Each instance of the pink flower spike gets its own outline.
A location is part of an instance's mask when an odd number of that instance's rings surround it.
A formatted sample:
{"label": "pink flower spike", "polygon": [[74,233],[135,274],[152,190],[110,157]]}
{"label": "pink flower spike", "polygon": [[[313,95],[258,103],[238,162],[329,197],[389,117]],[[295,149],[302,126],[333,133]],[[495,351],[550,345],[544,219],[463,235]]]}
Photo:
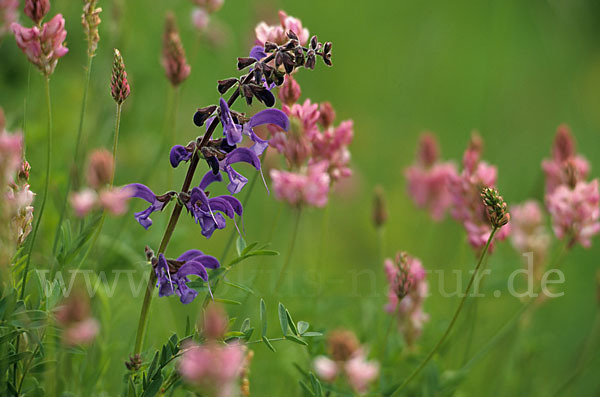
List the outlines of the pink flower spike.
{"label": "pink flower spike", "polygon": [[[17,10],[19,6],[19,0],[0,0],[0,39],[7,34],[10,30],[10,26],[12,23],[17,21]],[[0,132],[2,129],[0,126]]]}
{"label": "pink flower spike", "polygon": [[357,392],[362,394],[367,392],[369,383],[376,379],[379,374],[379,364],[375,361],[367,361],[365,356],[362,354],[358,354],[345,363],[344,368],[348,381],[352,388]]}
{"label": "pink flower spike", "polygon": [[99,197],[99,204],[112,215],[119,216],[123,215],[127,212],[128,206],[128,201],[134,193],[132,189],[126,186],[127,187],[115,188],[107,189],[100,192]]}

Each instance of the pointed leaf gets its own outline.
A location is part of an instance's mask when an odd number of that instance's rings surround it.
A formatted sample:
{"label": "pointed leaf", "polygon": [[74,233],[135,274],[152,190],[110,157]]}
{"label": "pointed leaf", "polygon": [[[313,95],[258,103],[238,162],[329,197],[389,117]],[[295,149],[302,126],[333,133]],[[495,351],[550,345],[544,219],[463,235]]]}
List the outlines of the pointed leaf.
{"label": "pointed leaf", "polygon": [[266,336],[263,336],[262,339],[263,341],[266,345],[272,352],[276,352],[275,348],[273,346],[269,340]]}
{"label": "pointed leaf", "polygon": [[284,336],[286,336],[288,332],[288,317],[286,312],[287,312],[283,304],[279,302],[278,309],[278,314],[280,322],[280,325]]}
{"label": "pointed leaf", "polygon": [[297,329],[299,334],[302,335],[309,329],[310,324],[307,322],[303,321],[299,321],[297,325]]}
{"label": "pointed leaf", "polygon": [[240,236],[237,239],[236,243],[236,247],[238,256],[242,256],[243,253],[245,248],[246,248],[246,243],[244,239]]}
{"label": "pointed leaf", "polygon": [[289,334],[290,335],[286,335],[285,338],[286,339],[291,341],[302,345],[307,346],[308,344],[307,342],[293,335]]}
{"label": "pointed leaf", "polygon": [[267,320],[266,309],[266,305],[263,299],[261,297],[260,304],[260,317],[262,324],[262,337],[264,338],[266,337],[267,329]]}
{"label": "pointed leaf", "polygon": [[292,331],[295,335],[299,335],[298,331],[292,318],[291,315],[287,309],[286,310],[286,315],[288,319],[288,323]]}

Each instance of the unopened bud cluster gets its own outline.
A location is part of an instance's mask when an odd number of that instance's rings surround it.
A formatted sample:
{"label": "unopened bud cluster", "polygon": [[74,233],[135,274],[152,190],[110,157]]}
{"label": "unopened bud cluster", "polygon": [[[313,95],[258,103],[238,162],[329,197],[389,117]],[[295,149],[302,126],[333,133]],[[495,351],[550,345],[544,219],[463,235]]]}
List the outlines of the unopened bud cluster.
{"label": "unopened bud cluster", "polygon": [[111,93],[113,98],[117,104],[121,105],[130,94],[130,87],[127,78],[127,73],[125,69],[125,66],[122,55],[118,49],[114,49],[114,58],[112,70],[111,81]]}
{"label": "unopened bud cluster", "polygon": [[481,196],[484,205],[487,211],[490,222],[494,228],[499,228],[509,223],[510,215],[507,210],[507,205],[496,189],[487,187],[482,189]]}
{"label": "unopened bud cluster", "polygon": [[96,0],[84,0],[84,4],[82,18],[82,24],[85,36],[88,43],[88,56],[90,57],[94,56],[100,39],[98,31],[98,27],[101,22],[99,15],[102,11],[102,8],[96,7]]}

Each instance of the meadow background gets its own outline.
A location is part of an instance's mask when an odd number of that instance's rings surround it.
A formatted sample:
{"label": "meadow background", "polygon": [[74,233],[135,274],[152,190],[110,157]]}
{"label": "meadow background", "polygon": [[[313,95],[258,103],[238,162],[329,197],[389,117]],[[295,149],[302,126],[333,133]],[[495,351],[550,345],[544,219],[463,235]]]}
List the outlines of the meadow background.
{"label": "meadow background", "polygon": [[[254,40],[254,27],[259,21],[276,22],[279,8],[301,19],[310,32],[333,44],[333,68],[317,67],[315,72],[298,72],[304,98],[332,102],[339,120],[354,119],[356,136],[351,147],[354,178],[340,187],[326,208],[304,210],[291,268],[277,298],[270,292],[288,249],[294,214],[257,185],[249,202],[244,221],[247,242],[268,242],[284,255],[250,260],[231,273],[231,279],[254,285],[254,296],[231,288],[220,288],[216,295],[244,302],[226,309],[239,323],[248,314],[258,323],[258,301],[264,296],[276,330],[276,304],[281,300],[297,320],[306,320],[317,330],[351,327],[368,344],[387,372],[402,380],[419,361],[409,357],[397,364],[402,337],[393,330],[387,354],[381,344],[390,320],[384,312],[386,285],[381,255],[371,217],[373,190],[377,184],[385,189],[390,217],[385,227],[383,252],[387,257],[402,249],[420,258],[428,271],[445,270],[447,286],[456,281],[451,269],[471,269],[475,261],[461,226],[449,219],[435,225],[425,212],[416,210],[406,192],[403,171],[413,160],[418,134],[427,129],[439,134],[443,158],[459,160],[474,128],[485,140],[484,158],[499,168],[498,187],[509,205],[532,197],[543,199],[542,158],[547,157],[556,128],[561,122],[571,125],[581,153],[591,161],[593,178],[600,168],[600,23],[600,3],[592,0],[424,1],[228,1],[215,16],[228,34],[218,48],[199,39],[190,22],[191,1],[101,0],[100,45],[94,61],[84,132],[86,148],[107,147],[112,143],[114,105],[109,87],[113,47],[121,49],[133,92],[123,107],[116,184],[147,182],[157,192],[179,187],[185,170],[171,171],[165,151],[158,157],[171,90],[159,61],[165,11],[174,10],[192,71],[181,91],[175,134],[183,145],[203,132],[191,123],[194,111],[217,99],[216,80],[237,75],[235,58],[247,53]],[[600,244],[597,237],[591,250],[576,247],[564,263],[564,297],[552,300],[535,313],[528,326],[512,333],[475,365],[459,387],[457,395],[550,395],[573,368],[582,345],[598,318],[595,278]],[[51,81],[54,122],[54,161],[50,200],[37,245],[50,251],[76,134],[84,78],[85,44],[80,21],[81,1],[53,0],[50,15],[60,12],[65,16],[69,54],[61,59]],[[0,43],[0,104],[6,112],[8,130],[23,129],[24,100],[27,94],[26,139],[33,191],[41,191],[45,153],[46,118],[42,78],[33,67],[28,91],[28,62],[9,35]],[[125,361],[132,350],[142,296],[133,299],[126,279],[121,279],[113,297],[94,299],[94,311],[103,322],[99,338],[86,354],[104,357],[99,369],[82,365],[78,375],[82,382],[94,382],[110,396],[120,392]],[[96,249],[82,268],[98,270],[133,269],[145,274],[144,245],[157,246],[171,210],[153,216],[154,226],[146,233],[130,215],[108,219]],[[521,302],[504,291],[508,274],[523,265],[508,242],[500,243],[486,265],[493,270],[484,291],[503,290],[501,298],[481,298],[469,356],[474,354],[518,308]],[[280,344],[276,355],[257,343],[250,380],[254,396],[299,395],[295,362],[307,368],[309,355],[298,345]],[[201,299],[184,307],[175,297],[153,300],[146,346],[159,346],[173,331],[184,332],[187,317],[197,319]],[[421,340],[421,353],[427,352],[444,330],[459,300],[438,295],[438,275],[429,277],[431,294],[424,307],[431,317]],[[168,248],[173,257],[192,246],[219,257],[233,229],[228,228],[207,241],[189,218],[184,217]],[[459,369],[464,360],[468,326],[464,312],[453,336],[442,351],[441,370]],[[570,390],[571,395],[592,396],[600,394],[598,354]],[[48,268],[43,255],[32,259],[36,268]],[[518,351],[510,349],[510,340],[521,340]],[[132,201],[132,209],[143,209],[140,203]],[[423,376],[433,376],[433,365]]]}

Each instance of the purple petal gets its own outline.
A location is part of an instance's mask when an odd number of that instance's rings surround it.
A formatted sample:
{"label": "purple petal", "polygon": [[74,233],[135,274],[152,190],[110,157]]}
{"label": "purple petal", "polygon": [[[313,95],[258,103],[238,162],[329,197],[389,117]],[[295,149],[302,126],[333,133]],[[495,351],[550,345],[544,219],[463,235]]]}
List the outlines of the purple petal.
{"label": "purple petal", "polygon": [[191,275],[197,275],[205,281],[209,280],[208,279],[208,274],[203,264],[199,262],[195,261],[189,261],[180,268],[177,272],[177,278],[185,277]]}
{"label": "purple petal", "polygon": [[146,209],[146,210],[139,212],[134,213],[134,217],[146,230],[152,225],[153,221],[149,218],[150,214],[154,212],[154,208],[155,207],[151,206]]}
{"label": "purple petal", "polygon": [[238,162],[245,162],[250,164],[254,166],[257,170],[261,170],[261,165],[260,160],[256,154],[251,150],[247,148],[237,148],[227,155],[225,159],[225,167]]}
{"label": "purple petal", "polygon": [[220,182],[222,181],[222,177],[220,173],[214,174],[210,169],[203,177],[198,187],[202,190],[204,191],[211,183],[216,182]]}
{"label": "purple petal", "polygon": [[170,154],[170,162],[173,168],[176,168],[180,162],[184,161],[188,161],[192,156],[192,152],[190,152],[184,147],[180,145],[176,145],[171,148]]}
{"label": "purple petal", "polygon": [[134,197],[142,199],[152,204],[156,204],[156,195],[152,192],[150,188],[142,184],[137,183],[133,183],[125,186],[125,188],[129,188],[133,193],[131,197]]}
{"label": "purple petal", "polygon": [[198,295],[197,291],[194,290],[188,287],[187,286],[184,281],[181,281],[178,285],[178,289],[177,293],[180,297],[180,301],[184,304],[188,304],[192,302],[196,297]]}
{"label": "purple petal", "polygon": [[264,49],[262,46],[258,46],[258,45],[252,48],[249,55],[252,58],[256,58],[254,59],[260,60],[266,57],[267,57],[267,55],[264,51]]}
{"label": "purple petal", "polygon": [[233,218],[235,216],[235,212],[233,208],[230,203],[226,200],[221,198],[222,197],[217,197],[209,200],[211,208],[214,211],[220,211],[226,214],[229,218]]}
{"label": "purple petal", "polygon": [[266,109],[259,112],[250,118],[249,125],[252,128],[260,125],[267,124],[274,124],[288,132],[290,124],[288,116],[282,111],[278,109]]}
{"label": "purple petal", "polygon": [[194,249],[186,251],[177,258],[177,261],[188,261],[200,256],[204,255],[202,251]]}
{"label": "purple petal", "polygon": [[195,261],[200,262],[205,268],[216,269],[220,267],[220,263],[219,262],[215,257],[207,255],[203,255],[203,256],[197,258]]}
{"label": "purple petal", "polygon": [[236,194],[240,192],[247,183],[248,179],[234,170],[231,166],[227,166],[225,171],[227,172],[230,182],[227,187],[227,188],[231,194]]}
{"label": "purple petal", "polygon": [[241,142],[243,137],[241,131],[235,124],[232,117],[228,106],[225,100],[222,98],[220,99],[221,117],[221,121],[223,125],[223,130],[227,140],[228,144],[233,146]]}
{"label": "purple petal", "polygon": [[232,196],[226,195],[220,196],[223,200],[227,200],[234,210],[235,212],[238,216],[242,216],[243,212],[243,208],[241,202],[236,198]]}

